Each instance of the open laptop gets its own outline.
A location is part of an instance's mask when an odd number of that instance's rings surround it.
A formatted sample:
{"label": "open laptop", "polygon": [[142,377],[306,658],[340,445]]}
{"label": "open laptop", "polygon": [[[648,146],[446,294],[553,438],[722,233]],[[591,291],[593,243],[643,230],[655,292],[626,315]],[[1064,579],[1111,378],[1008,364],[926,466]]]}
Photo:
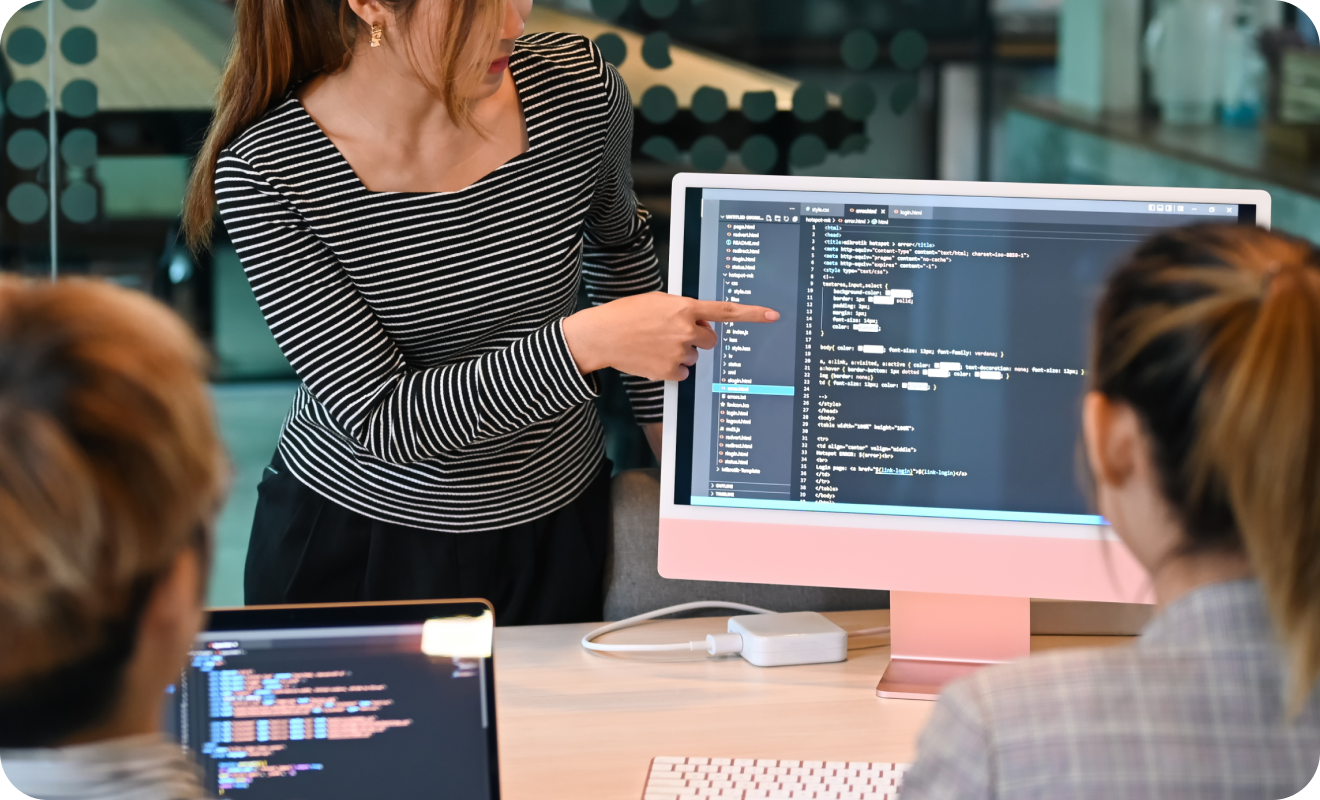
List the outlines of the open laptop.
{"label": "open laptop", "polygon": [[169,729],[197,755],[207,788],[218,796],[252,800],[359,800],[363,798],[497,800],[499,793],[492,651],[493,611],[484,600],[253,607],[212,611],[206,631],[199,636],[181,681],[171,689]]}

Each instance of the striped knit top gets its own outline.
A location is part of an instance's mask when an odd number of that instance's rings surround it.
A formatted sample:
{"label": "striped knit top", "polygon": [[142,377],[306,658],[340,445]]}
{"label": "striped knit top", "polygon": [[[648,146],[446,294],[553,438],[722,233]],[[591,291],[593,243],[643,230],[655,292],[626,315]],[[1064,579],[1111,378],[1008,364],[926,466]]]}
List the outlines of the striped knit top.
{"label": "striped knit top", "polygon": [[[472,532],[505,528],[542,517],[572,502],[597,474],[603,454],[603,434],[593,403],[595,382],[580,375],[565,341],[561,322],[573,312],[581,281],[594,304],[662,287],[647,214],[633,195],[630,168],[633,108],[624,82],[587,39],[575,35],[542,33],[519,38],[509,64],[526,120],[529,149],[465,189],[450,193],[371,192],[292,94],[236,139],[220,156],[215,183],[218,208],[270,329],[301,381],[279,441],[280,454],[293,476],[325,497],[373,519],[443,532]],[[624,377],[639,422],[661,420],[662,384]]]}

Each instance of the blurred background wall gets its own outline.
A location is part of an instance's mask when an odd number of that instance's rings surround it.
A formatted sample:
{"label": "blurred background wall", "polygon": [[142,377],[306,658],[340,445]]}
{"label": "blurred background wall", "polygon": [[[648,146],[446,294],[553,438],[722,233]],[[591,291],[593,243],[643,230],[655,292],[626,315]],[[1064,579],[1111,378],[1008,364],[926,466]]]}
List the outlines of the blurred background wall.
{"label": "blurred background wall", "polygon": [[[678,171],[1265,188],[1273,194],[1275,226],[1320,241],[1320,42],[1310,20],[1280,0],[538,0],[528,29],[576,31],[594,40],[627,81],[636,109],[633,174],[639,198],[654,212],[661,259],[667,259],[669,180]],[[0,139],[5,146],[0,173],[0,270],[30,274],[97,275],[155,295],[185,316],[214,352],[216,409],[235,463],[234,490],[221,520],[211,601],[241,604],[241,570],[260,472],[272,452],[297,380],[269,334],[223,229],[205,255],[190,254],[177,242],[177,221],[187,174],[211,116],[212,97],[233,36],[233,5],[225,0],[44,0],[25,7],[4,28],[0,65]],[[648,465],[652,459],[613,376],[606,376],[600,403],[610,454],[619,469]]]}

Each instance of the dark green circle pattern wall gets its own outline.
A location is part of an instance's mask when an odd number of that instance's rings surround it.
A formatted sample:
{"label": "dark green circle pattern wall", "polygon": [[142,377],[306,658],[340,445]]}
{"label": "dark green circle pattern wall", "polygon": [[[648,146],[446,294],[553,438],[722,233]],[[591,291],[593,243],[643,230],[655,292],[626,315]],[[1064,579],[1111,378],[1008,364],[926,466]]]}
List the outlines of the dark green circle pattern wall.
{"label": "dark green circle pattern wall", "polygon": [[[870,30],[849,30],[839,42],[839,59],[848,70],[859,74],[833,98],[823,85],[809,81],[799,84],[792,97],[790,116],[808,126],[823,119],[834,106],[847,121],[867,122],[883,103],[872,82],[861,74],[878,67],[882,50],[880,41]],[[709,129],[695,137],[686,154],[692,168],[702,171],[718,171],[728,166],[729,146],[712,127],[726,120],[732,106],[725,89],[705,85],[696,90],[689,105],[692,118]],[[831,152],[824,139],[816,133],[801,133],[788,142],[786,152],[765,131],[757,130],[745,138],[736,153],[744,168],[756,173],[768,173],[780,165],[782,155],[789,167],[806,168],[822,164]],[[897,32],[888,43],[888,58],[904,75],[891,90],[884,104],[895,116],[907,113],[919,95],[918,71],[925,65],[929,49],[927,39],[914,28]],[[676,13],[685,0],[590,0],[592,11],[603,20],[613,22],[623,15],[634,1],[647,17],[662,24]],[[679,99],[671,87],[661,84],[649,87],[638,101],[641,117],[654,126],[665,128],[680,114]],[[742,118],[759,129],[780,115],[777,97],[773,91],[744,92],[738,105]],[[651,69],[664,71],[673,65],[671,34],[659,29],[643,36],[636,55]],[[638,149],[645,155],[663,163],[680,163],[685,155],[666,131],[648,136]],[[633,56],[625,39],[615,32],[605,32],[594,39],[604,59],[618,68]],[[844,136],[835,152],[844,156],[867,151],[871,139],[862,131]],[[711,0],[686,0],[696,6]]]}
{"label": "dark green circle pattern wall", "polygon": [[[66,131],[57,146],[58,159],[53,157],[46,116],[50,110],[52,88],[32,79],[15,80],[4,96],[5,131],[5,158],[20,175],[5,196],[4,208],[15,221],[28,226],[46,221],[52,202],[47,190],[52,166],[56,167],[63,186],[56,203],[64,220],[82,225],[93,221],[100,215],[99,189],[89,179],[97,166],[97,136],[89,129],[78,127]],[[57,76],[61,63],[82,67],[92,64],[99,56],[99,43],[95,30],[77,23],[76,15],[56,43],[54,56],[50,51],[47,32],[25,24],[13,30],[4,43],[4,53],[18,65],[35,66],[47,58],[56,57]],[[86,119],[98,113],[100,95],[94,82],[83,77],[66,80],[58,92],[58,108],[69,118]],[[69,20],[68,15],[92,8],[97,0],[62,0],[63,8],[56,7],[57,29]]]}

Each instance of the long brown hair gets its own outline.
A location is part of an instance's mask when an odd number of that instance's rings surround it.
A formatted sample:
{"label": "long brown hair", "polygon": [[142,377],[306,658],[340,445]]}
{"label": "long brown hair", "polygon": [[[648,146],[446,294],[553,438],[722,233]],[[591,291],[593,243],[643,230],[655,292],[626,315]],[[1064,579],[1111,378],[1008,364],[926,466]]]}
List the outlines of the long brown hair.
{"label": "long brown hair", "polygon": [[1252,227],[1200,226],[1164,233],[1147,242],[1111,279],[1097,313],[1092,364],[1095,390],[1135,408],[1150,435],[1164,495],[1180,518],[1190,551],[1213,549],[1245,552],[1260,580],[1274,623],[1289,655],[1292,705],[1299,709],[1320,676],[1320,254],[1308,243]]}
{"label": "long brown hair", "polygon": [[[234,42],[218,91],[213,120],[194,166],[184,202],[182,229],[189,245],[196,251],[209,245],[215,214],[214,180],[219,155],[233,140],[287,94],[290,88],[317,72],[342,69],[348,63],[366,26],[345,0],[237,0]],[[422,65],[407,34],[420,4],[419,0],[379,0],[391,9],[403,30],[390,32],[389,42],[401,41],[418,77],[444,105],[450,118],[458,125],[471,127],[474,115],[468,91],[484,71],[490,50],[498,37],[499,21],[506,0],[447,0],[444,24],[432,41],[431,51],[439,56],[433,69]]]}
{"label": "long brown hair", "polygon": [[228,474],[206,385],[206,353],[183,321],[159,303],[138,292],[88,280],[28,283],[14,277],[0,277],[0,746],[30,746],[63,739],[109,710],[118,690],[117,678],[132,652],[138,617],[151,588],[185,548],[198,547],[205,562],[211,521],[219,509]]}

